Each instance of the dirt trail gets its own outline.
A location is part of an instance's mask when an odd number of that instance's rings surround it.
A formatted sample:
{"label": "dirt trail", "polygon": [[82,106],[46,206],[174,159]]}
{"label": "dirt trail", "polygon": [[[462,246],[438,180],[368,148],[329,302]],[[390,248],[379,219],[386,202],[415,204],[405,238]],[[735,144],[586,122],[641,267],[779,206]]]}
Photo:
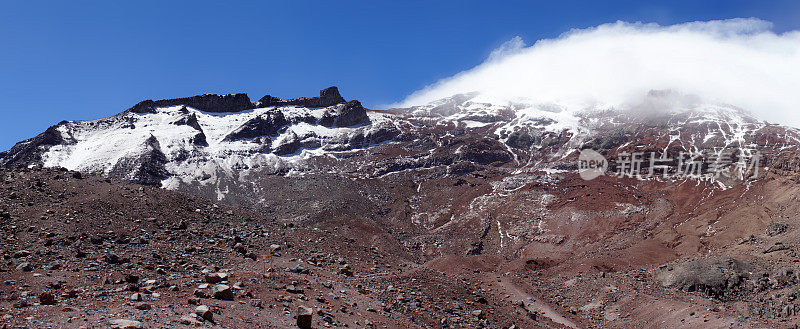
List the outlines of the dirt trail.
{"label": "dirt trail", "polygon": [[526,308],[529,312],[538,314],[548,318],[554,322],[570,328],[578,329],[583,328],[576,323],[558,312],[546,303],[540,301],[532,295],[528,293],[521,287],[514,283],[509,277],[501,276],[498,283],[500,287],[504,288],[506,292],[510,295],[513,303],[523,302]]}

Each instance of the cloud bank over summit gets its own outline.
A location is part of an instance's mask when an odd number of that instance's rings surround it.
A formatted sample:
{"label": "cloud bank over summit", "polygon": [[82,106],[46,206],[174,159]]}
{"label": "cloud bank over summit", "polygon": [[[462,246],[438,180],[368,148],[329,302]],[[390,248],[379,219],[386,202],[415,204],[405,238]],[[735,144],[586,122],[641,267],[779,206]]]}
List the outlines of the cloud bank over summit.
{"label": "cloud bank over summit", "polygon": [[772,31],[772,23],[754,18],[696,22],[667,26],[652,24],[617,22],[586,29],[572,30],[554,39],[543,39],[528,47],[518,36],[494,51],[484,63],[413,93],[398,105],[403,107],[417,105],[461,93],[474,92],[509,101],[524,99],[536,102],[552,102],[582,106],[612,106],[624,104],[653,90],[669,90],[698,96],[707,101],[728,103],[748,110],[764,120],[800,127],[800,31],[791,31],[779,34]]}

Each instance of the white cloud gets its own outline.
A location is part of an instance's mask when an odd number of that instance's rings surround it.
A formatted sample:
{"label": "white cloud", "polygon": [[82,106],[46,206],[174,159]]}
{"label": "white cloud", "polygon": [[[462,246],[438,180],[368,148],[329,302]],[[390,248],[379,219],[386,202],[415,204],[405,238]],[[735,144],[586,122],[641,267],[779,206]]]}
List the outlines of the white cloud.
{"label": "white cloud", "polygon": [[800,30],[778,34],[771,32],[771,22],[751,18],[689,23],[667,26],[652,24],[618,22],[580,30],[572,30],[555,39],[540,40],[526,48],[521,38],[514,38],[493,52],[484,63],[427,87],[407,97],[399,106],[417,105],[461,93],[476,92],[507,100],[528,99],[539,102],[563,102],[584,104],[620,104],[653,90],[671,89],[683,93],[697,95],[707,100],[732,104],[750,110],[763,119],[779,123],[800,126]]}

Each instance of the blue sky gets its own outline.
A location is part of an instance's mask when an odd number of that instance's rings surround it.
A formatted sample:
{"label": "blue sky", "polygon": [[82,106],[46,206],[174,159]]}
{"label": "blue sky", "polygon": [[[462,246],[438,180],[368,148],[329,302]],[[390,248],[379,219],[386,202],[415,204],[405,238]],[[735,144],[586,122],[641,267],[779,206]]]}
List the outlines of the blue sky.
{"label": "blue sky", "polygon": [[4,150],[62,120],[84,120],[114,115],[142,100],[180,97],[206,93],[248,93],[253,100],[267,94],[285,98],[312,96],[325,86],[338,85],[345,99],[358,99],[372,108],[399,101],[415,90],[481,63],[492,50],[517,35],[530,44],[539,39],[555,37],[573,28],[584,28],[615,21],[652,22],[667,25],[690,21],[748,17],[757,17],[774,23],[776,32],[800,29],[800,1],[612,1],[305,1],[287,1],[127,1],[72,1],[68,2],[4,1],[0,17],[0,149]]}

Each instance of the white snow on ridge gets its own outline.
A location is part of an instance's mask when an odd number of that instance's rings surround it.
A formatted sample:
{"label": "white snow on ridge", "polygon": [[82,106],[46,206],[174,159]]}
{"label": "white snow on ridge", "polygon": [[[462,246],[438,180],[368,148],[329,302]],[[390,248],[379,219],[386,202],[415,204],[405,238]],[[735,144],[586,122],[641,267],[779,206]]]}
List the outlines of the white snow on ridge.
{"label": "white snow on ridge", "polygon": [[[148,152],[147,140],[152,136],[158,141],[159,148],[166,158],[165,170],[172,176],[161,182],[165,188],[176,189],[182,183],[198,182],[202,184],[218,184],[221,176],[234,177],[247,174],[250,169],[265,169],[275,171],[292,168],[313,155],[324,155],[323,148],[330,143],[337,143],[360,131],[368,131],[376,128],[372,126],[354,127],[327,127],[301,122],[288,125],[278,135],[259,143],[249,140],[225,141],[225,137],[248,121],[275,109],[275,107],[254,109],[235,113],[211,113],[184,106],[173,106],[154,109],[156,113],[134,113],[126,112],[113,117],[89,121],[70,122],[57,128],[64,139],[73,143],[53,146],[41,156],[45,167],[62,167],[72,170],[104,174],[110,173],[119,162],[128,159],[135,159]],[[317,150],[302,150],[294,155],[278,156],[269,152],[290,136],[301,138],[317,138],[322,146]],[[287,119],[311,116],[319,120],[327,108],[313,109],[291,106],[279,108]],[[196,145],[191,141],[200,132],[187,124],[174,124],[180,120],[186,120],[190,115],[194,115],[206,138],[207,146]],[[373,123],[387,124],[389,120],[383,114],[367,113]],[[225,192],[226,188],[218,186],[218,191]]]}

